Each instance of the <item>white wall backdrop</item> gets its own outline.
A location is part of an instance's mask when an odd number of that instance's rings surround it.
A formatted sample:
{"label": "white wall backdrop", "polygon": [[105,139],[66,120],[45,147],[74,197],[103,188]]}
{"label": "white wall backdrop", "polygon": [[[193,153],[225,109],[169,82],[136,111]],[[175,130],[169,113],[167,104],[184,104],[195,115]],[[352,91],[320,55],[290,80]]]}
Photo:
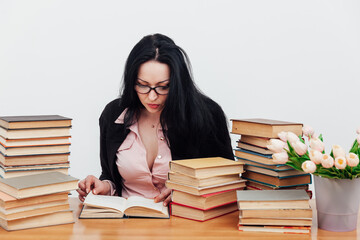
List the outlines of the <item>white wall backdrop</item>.
{"label": "white wall backdrop", "polygon": [[[98,118],[106,103],[117,97],[125,61],[132,47],[145,35],[159,32],[169,36],[188,53],[192,62],[195,80],[201,90],[220,104],[229,118],[248,118],[257,117],[306,123],[314,127],[318,133],[323,133],[328,152],[332,144],[339,144],[348,149],[356,137],[355,130],[360,124],[360,3],[356,0],[307,0],[303,1],[281,0],[231,0],[133,1],[94,1],[84,0],[66,1],[54,0],[12,1],[0,0],[0,115],[58,114],[73,118],[70,174],[81,179],[88,174],[100,175]],[[238,137],[233,135],[233,145]]]}

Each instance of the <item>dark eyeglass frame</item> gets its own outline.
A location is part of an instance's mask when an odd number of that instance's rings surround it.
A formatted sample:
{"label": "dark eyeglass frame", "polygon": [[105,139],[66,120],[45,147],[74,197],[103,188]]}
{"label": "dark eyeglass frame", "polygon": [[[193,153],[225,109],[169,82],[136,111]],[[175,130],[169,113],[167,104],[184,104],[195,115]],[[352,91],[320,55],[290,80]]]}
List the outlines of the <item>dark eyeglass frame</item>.
{"label": "dark eyeglass frame", "polygon": [[[168,93],[164,94],[160,93],[155,89],[160,88],[165,88],[163,87],[169,88],[169,86],[162,86],[152,87],[145,85],[139,84],[135,84],[135,88],[134,86],[135,91],[141,94],[148,94],[152,91],[150,90],[154,90],[156,94],[161,95],[168,95]],[[140,92],[136,90],[136,86],[145,87],[149,89],[146,93]]]}

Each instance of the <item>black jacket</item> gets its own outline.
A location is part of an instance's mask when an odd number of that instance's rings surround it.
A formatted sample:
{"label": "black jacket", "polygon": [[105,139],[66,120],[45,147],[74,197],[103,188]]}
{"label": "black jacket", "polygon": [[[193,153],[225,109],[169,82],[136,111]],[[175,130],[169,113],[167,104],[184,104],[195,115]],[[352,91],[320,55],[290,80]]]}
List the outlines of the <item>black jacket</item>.
{"label": "black jacket", "polygon": [[[130,130],[125,128],[123,124],[118,124],[114,122],[125,109],[120,108],[120,99],[115,99],[106,106],[101,115],[99,120],[100,130],[100,156],[102,171],[100,178],[100,180],[111,180],[116,186],[116,190],[119,195],[121,195],[122,185],[121,177],[116,166],[116,154],[118,149],[126,137]],[[234,160],[233,149],[232,151],[231,142],[227,126],[226,118],[220,106],[212,100],[207,99],[207,104],[209,104],[214,119],[217,124],[217,128],[215,130],[217,136],[221,141],[215,142],[211,136],[202,136],[202,142],[199,147],[191,147],[191,139],[182,139],[171,135],[170,131],[168,134],[172,159],[174,160],[209,157],[222,157]]]}

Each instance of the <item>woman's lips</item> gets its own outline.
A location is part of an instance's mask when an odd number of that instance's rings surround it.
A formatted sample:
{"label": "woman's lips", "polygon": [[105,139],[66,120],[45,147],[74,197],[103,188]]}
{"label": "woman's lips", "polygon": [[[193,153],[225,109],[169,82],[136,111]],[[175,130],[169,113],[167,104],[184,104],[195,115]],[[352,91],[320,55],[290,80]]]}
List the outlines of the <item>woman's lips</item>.
{"label": "woman's lips", "polygon": [[149,107],[153,109],[156,109],[161,105],[157,104],[148,104]]}

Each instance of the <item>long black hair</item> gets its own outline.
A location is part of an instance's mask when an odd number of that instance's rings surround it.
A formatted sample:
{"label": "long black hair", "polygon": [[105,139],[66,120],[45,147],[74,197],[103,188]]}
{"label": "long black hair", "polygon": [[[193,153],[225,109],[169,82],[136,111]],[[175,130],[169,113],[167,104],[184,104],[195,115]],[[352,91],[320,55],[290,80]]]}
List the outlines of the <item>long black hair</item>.
{"label": "long black hair", "polygon": [[193,80],[190,61],[187,55],[183,49],[176,45],[172,39],[162,34],[154,34],[143,37],[134,47],[130,53],[126,62],[123,78],[123,83],[120,94],[121,106],[128,109],[124,119],[124,123],[126,128],[132,125],[134,120],[138,119],[140,115],[140,111],[143,107],[134,89],[137,79],[140,65],[150,60],[154,60],[168,65],[170,69],[169,93],[160,117],[160,122],[167,140],[176,139],[179,141],[184,141],[193,146],[202,143],[201,139],[212,134],[216,126],[207,102],[211,100],[204,95],[196,86]]}

